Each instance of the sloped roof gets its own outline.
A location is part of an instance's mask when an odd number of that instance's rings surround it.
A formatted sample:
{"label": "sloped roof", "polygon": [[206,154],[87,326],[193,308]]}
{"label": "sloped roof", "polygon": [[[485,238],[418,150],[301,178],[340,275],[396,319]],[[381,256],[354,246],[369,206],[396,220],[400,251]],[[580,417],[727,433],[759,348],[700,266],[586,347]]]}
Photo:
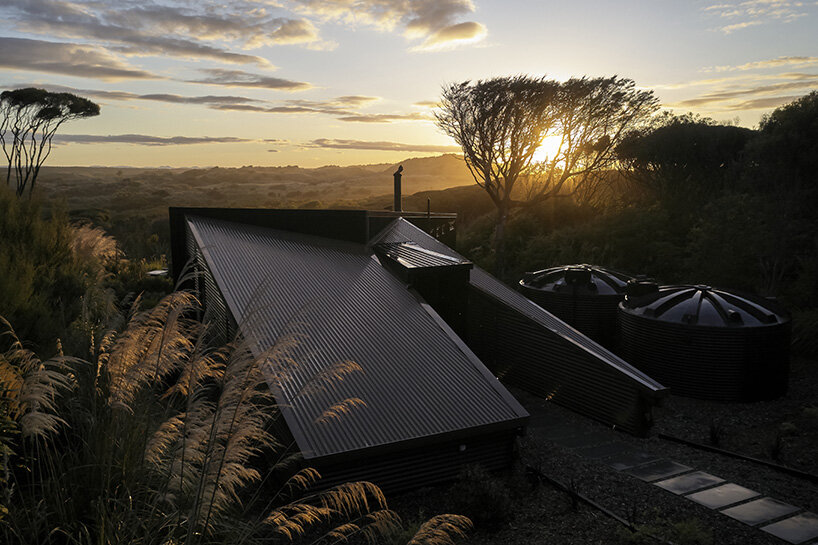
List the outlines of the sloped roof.
{"label": "sloped roof", "polygon": [[[186,222],[241,331],[255,342],[259,351],[289,340],[293,344],[285,354],[298,363],[293,373],[272,383],[284,416],[304,456],[309,459],[368,449],[382,449],[401,444],[477,433],[481,430],[513,428],[523,425],[528,413],[435,312],[379,263],[369,246],[188,214]],[[322,382],[322,389],[307,386],[343,361],[353,361],[363,368],[339,381]],[[365,404],[337,419],[321,419],[325,409],[350,398],[360,398]]]}
{"label": "sloped roof", "polygon": [[[513,290],[477,266],[471,270],[470,279],[472,286],[500,300],[505,304],[542,325],[614,369],[629,377],[647,392],[665,392],[666,388],[655,380],[619,357],[560,320],[521,294]],[[398,218],[373,238],[372,244],[384,244],[411,241],[426,249],[446,255],[454,259],[464,260],[464,257],[404,219]]]}

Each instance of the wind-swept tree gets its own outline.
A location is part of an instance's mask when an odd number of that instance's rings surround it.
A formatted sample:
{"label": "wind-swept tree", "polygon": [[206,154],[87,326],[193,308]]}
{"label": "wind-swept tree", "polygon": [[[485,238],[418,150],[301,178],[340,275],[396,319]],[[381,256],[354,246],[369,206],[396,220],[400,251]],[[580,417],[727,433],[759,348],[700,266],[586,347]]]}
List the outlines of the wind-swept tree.
{"label": "wind-swept tree", "polygon": [[16,182],[16,194],[21,197],[27,189],[32,193],[41,167],[52,151],[53,138],[60,126],[67,121],[99,115],[100,111],[99,105],[87,99],[68,93],[55,93],[35,88],[16,89],[0,93],[0,143],[8,163],[6,181],[8,186],[13,178]]}
{"label": "wind-swept tree", "polygon": [[[573,195],[582,200],[590,200],[596,194],[604,174],[616,161],[614,150],[623,137],[657,109],[658,101],[651,91],[637,89],[633,81],[615,76],[606,78],[573,78],[563,82],[527,76],[514,76],[448,85],[443,91],[440,110],[436,115],[437,126],[463,148],[465,161],[476,182],[486,190],[497,208],[497,219],[494,237],[495,271],[502,276],[504,265],[504,230],[510,213],[514,208],[532,204],[560,195]],[[537,162],[535,154],[547,137],[557,138],[557,144],[550,155]]]}

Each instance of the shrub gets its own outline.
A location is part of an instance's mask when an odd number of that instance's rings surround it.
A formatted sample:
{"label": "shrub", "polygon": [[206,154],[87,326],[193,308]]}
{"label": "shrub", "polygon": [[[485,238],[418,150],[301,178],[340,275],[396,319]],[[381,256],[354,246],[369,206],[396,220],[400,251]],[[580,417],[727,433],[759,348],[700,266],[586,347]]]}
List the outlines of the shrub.
{"label": "shrub", "polygon": [[472,520],[476,526],[490,530],[497,530],[503,524],[512,519],[513,515],[513,497],[509,484],[489,473],[480,465],[467,465],[460,471],[457,483],[452,486],[449,493],[454,511],[464,514]]}

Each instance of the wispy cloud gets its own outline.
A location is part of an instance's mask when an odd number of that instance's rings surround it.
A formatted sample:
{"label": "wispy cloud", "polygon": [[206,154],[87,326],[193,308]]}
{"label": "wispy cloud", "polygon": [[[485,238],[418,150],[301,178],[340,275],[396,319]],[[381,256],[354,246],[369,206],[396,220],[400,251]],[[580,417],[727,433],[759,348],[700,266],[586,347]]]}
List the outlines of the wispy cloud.
{"label": "wispy cloud", "polygon": [[428,115],[416,112],[412,112],[404,114],[359,114],[343,116],[338,118],[340,121],[366,123],[389,123],[397,121],[428,121],[434,119]]}
{"label": "wispy cloud", "polygon": [[776,58],[750,62],[739,65],[727,65],[706,67],[701,71],[706,72],[726,72],[741,71],[758,70],[783,67],[783,66],[800,67],[807,67],[818,66],[818,57],[812,56],[783,56]]}
{"label": "wispy cloud", "polygon": [[54,138],[54,144],[100,144],[109,143],[128,144],[148,146],[161,146],[224,143],[241,143],[252,142],[255,140],[235,137],[190,137],[182,136],[164,137],[135,134],[109,135],[76,135],[56,134]]}
{"label": "wispy cloud", "polygon": [[[790,94],[794,91],[802,91],[807,92],[813,88],[818,87],[818,74],[795,74],[796,78],[791,81],[781,81],[777,83],[762,85],[723,88],[668,105],[677,108],[700,107],[710,107],[714,106],[723,107],[732,110],[765,108],[759,105],[774,101],[778,99],[782,100],[791,98]],[[740,103],[722,104],[737,99],[748,98],[757,97]],[[787,92],[788,96],[781,96],[781,92]],[[753,105],[753,108],[743,107],[742,106]]]}
{"label": "wispy cloud", "polygon": [[486,35],[486,27],[479,22],[460,20],[476,11],[472,0],[291,0],[291,4],[303,13],[326,20],[332,20],[354,26],[363,25],[371,26],[381,31],[390,32],[400,29],[405,36],[412,40],[424,40],[413,50],[431,50],[453,45],[478,41]]}
{"label": "wispy cloud", "polygon": [[195,83],[233,87],[256,88],[290,91],[300,91],[312,88],[312,85],[306,82],[297,81],[248,72],[240,70],[233,70],[214,68],[209,69],[202,69],[201,72],[207,75],[206,77],[187,81],[191,83]]}
{"label": "wispy cloud", "polygon": [[795,101],[803,95],[790,95],[788,96],[779,96],[755,99],[747,101],[731,104],[727,109],[734,111],[766,109],[771,109]]}
{"label": "wispy cloud", "polygon": [[132,66],[100,47],[70,43],[53,42],[21,38],[0,37],[0,67],[17,70],[51,73],[107,80],[140,79],[159,79],[159,76]]}
{"label": "wispy cloud", "polygon": [[447,153],[462,152],[461,148],[456,146],[444,146],[402,143],[386,141],[370,141],[339,139],[332,139],[320,138],[305,144],[305,147],[316,148],[356,150],[387,151],[412,152],[424,152]]}
{"label": "wispy cloud", "polygon": [[814,3],[797,0],[746,0],[738,2],[724,2],[708,6],[702,9],[708,14],[719,18],[725,23],[718,27],[723,33],[728,34],[739,30],[772,22],[789,23],[808,15],[808,11]]}

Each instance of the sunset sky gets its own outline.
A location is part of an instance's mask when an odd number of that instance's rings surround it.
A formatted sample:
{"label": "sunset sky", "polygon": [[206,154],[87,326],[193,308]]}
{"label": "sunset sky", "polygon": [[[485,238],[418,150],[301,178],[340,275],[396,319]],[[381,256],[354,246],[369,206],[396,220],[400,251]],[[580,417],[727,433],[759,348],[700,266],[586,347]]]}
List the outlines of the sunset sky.
{"label": "sunset sky", "polygon": [[256,166],[382,163],[458,150],[431,122],[431,109],[446,83],[522,73],[554,77],[618,75],[631,78],[641,87],[654,90],[666,107],[756,126],[761,115],[818,87],[818,1],[756,0],[741,1],[633,0],[607,1],[501,0],[93,0],[0,0],[0,85],[3,89],[30,86],[73,92],[101,104],[101,116],[64,125],[49,165],[167,166]]}

